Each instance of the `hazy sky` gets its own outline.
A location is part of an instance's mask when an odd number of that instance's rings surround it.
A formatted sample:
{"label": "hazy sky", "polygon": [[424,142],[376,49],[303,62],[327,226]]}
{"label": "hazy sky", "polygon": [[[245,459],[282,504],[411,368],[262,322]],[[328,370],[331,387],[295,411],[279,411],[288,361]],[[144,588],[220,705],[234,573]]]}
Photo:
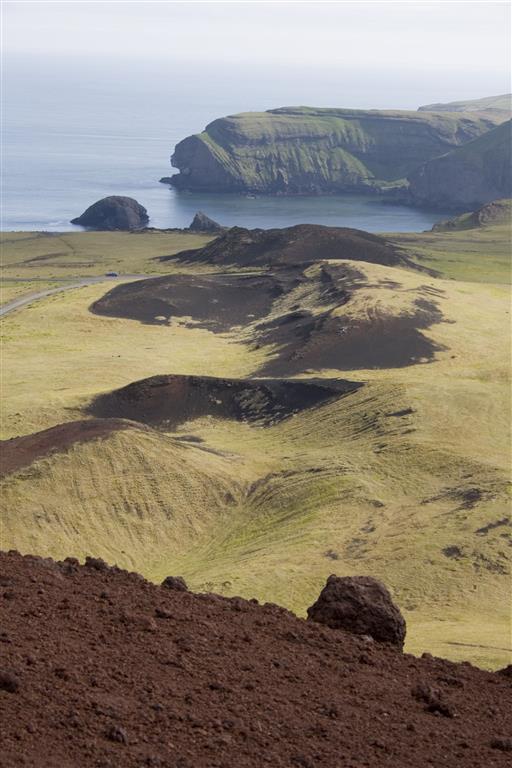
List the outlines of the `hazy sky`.
{"label": "hazy sky", "polygon": [[180,61],[231,62],[262,66],[273,63],[350,70],[396,71],[402,69],[438,75],[444,71],[467,73],[479,71],[496,76],[497,84],[504,82],[510,59],[510,7],[508,2],[449,2],[395,2],[384,0],[380,2],[277,2],[193,2],[118,2],[72,1],[62,2],[3,0],[4,22],[4,44],[6,53],[79,56],[109,56]]}

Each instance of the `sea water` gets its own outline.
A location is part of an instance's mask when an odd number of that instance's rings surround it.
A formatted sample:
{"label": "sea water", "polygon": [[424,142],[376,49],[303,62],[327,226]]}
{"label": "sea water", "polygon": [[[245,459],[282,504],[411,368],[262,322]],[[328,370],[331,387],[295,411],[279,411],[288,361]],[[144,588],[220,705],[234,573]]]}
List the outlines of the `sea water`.
{"label": "sea water", "polygon": [[172,173],[169,158],[177,141],[200,131],[214,118],[243,111],[257,111],[284,105],[307,103],[322,106],[376,106],[371,93],[358,94],[351,88],[311,77],[296,78],[292,73],[280,73],[279,78],[249,76],[228,70],[181,67],[174,72],[154,63],[146,65],[123,62],[12,58],[5,63],[2,138],[2,230],[80,231],[69,222],[95,201],[108,195],[125,195],[136,198],[148,211],[151,226],[160,228],[187,227],[198,209],[225,226],[282,227],[304,222],[353,227],[375,232],[423,231],[450,214],[388,204],[373,198],[341,195],[324,197],[282,197],[178,192],[158,180]]}

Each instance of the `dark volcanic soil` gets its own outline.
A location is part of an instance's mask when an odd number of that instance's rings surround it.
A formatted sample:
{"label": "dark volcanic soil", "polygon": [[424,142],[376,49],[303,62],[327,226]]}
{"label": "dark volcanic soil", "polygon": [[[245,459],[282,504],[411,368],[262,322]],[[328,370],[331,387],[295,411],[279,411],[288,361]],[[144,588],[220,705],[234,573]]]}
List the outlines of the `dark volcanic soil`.
{"label": "dark volcanic soil", "polygon": [[222,265],[235,264],[241,267],[291,265],[310,263],[321,260],[346,259],[376,263],[388,266],[401,265],[412,265],[405,254],[383,238],[357,229],[331,227],[319,225],[302,224],[287,228],[263,230],[232,227],[223,235],[200,249],[186,251],[174,256],[160,257],[160,261],[178,260]]}
{"label": "dark volcanic soil", "polygon": [[282,420],[295,413],[356,390],[362,385],[356,382],[334,379],[298,381],[276,380],[224,379],[219,378],[181,375],[167,375],[148,378],[96,398],[90,407],[90,413],[99,418],[124,418],[155,426],[162,426],[171,429],[188,420],[208,415],[250,422],[259,422],[268,425]]}
{"label": "dark volcanic soil", "polygon": [[249,323],[255,318],[264,317],[270,310],[275,299],[291,288],[301,273],[297,271],[282,271],[276,275],[208,275],[204,276],[186,275],[174,275],[122,284],[112,289],[91,306],[91,311],[99,315],[132,319],[151,324],[166,324],[173,317],[190,316],[198,324],[214,332],[220,332]]}
{"label": "dark volcanic soil", "polygon": [[60,424],[40,432],[8,440],[0,441],[0,476],[8,474],[31,464],[38,459],[55,451],[64,451],[73,444],[77,442],[86,442],[94,439],[108,436],[111,432],[135,426],[119,419],[91,419]]}
{"label": "dark volcanic soil", "polygon": [[306,370],[337,369],[343,371],[370,368],[396,368],[433,360],[436,351],[442,349],[421,332],[443,318],[433,302],[418,308],[414,315],[391,316],[375,312],[373,318],[357,322],[346,322],[342,316],[334,316],[328,311],[313,316],[305,314],[289,323],[263,323],[259,326],[261,343],[278,345],[278,354],[268,360],[258,371],[258,375],[281,376],[285,375],[292,376]]}
{"label": "dark volcanic soil", "polygon": [[0,765],[4,768],[257,768],[425,768],[497,768],[510,765],[512,741],[512,679],[508,676],[432,658],[417,659],[386,646],[297,618],[277,606],[173,590],[150,584],[132,573],[102,569],[101,561],[92,561],[87,567],[1,553],[0,715],[1,723]]}

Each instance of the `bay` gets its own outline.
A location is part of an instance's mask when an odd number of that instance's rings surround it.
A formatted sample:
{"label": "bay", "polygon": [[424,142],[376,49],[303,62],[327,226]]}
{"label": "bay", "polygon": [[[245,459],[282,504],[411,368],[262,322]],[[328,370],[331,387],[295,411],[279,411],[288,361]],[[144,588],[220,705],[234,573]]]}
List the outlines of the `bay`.
{"label": "bay", "polygon": [[450,213],[388,204],[373,198],[341,195],[325,197],[297,197],[247,196],[177,192],[158,180],[173,173],[168,160],[176,143],[189,134],[201,131],[214,118],[241,111],[262,110],[291,103],[344,104],[361,106],[353,89],[343,96],[332,82],[287,74],[277,81],[263,75],[260,79],[220,68],[205,73],[204,68],[180,67],[179,78],[153,64],[146,66],[116,63],[26,59],[9,60],[6,66],[2,139],[3,157],[2,170],[3,196],[1,230],[78,231],[69,221],[98,199],[110,195],[126,195],[134,198],[147,208],[153,228],[187,227],[198,209],[223,225],[272,228],[307,223],[354,227],[374,232],[422,231]]}

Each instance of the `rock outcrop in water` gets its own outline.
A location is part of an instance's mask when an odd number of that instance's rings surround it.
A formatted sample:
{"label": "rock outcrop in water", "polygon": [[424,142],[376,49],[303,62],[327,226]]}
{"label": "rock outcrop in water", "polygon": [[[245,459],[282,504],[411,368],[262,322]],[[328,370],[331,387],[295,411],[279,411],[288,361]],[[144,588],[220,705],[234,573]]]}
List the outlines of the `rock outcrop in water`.
{"label": "rock outcrop in water", "polygon": [[422,163],[480,136],[505,118],[502,114],[450,113],[333,109],[299,107],[274,109],[267,112],[239,114],[215,120],[200,134],[188,137],[176,146],[171,162],[181,172],[169,178],[170,183],[179,189],[221,192],[254,192],[288,194],[385,191],[396,196],[397,188],[406,187],[404,178]]}
{"label": "rock outcrop in water", "polygon": [[224,232],[225,228],[199,210],[195,215],[189,227],[190,231],[205,233],[220,233]]}
{"label": "rock outcrop in water", "polygon": [[511,134],[512,121],[509,120],[466,145],[427,162],[411,174],[409,178],[411,195],[414,202],[419,205],[460,208],[464,206],[468,208],[475,207],[500,198],[508,198],[512,196],[511,152]]}
{"label": "rock outcrop in water", "polygon": [[109,196],[98,201],[92,205],[80,216],[71,220],[71,223],[98,230],[132,230],[144,228],[150,222],[146,209],[133,198],[121,196]]}

